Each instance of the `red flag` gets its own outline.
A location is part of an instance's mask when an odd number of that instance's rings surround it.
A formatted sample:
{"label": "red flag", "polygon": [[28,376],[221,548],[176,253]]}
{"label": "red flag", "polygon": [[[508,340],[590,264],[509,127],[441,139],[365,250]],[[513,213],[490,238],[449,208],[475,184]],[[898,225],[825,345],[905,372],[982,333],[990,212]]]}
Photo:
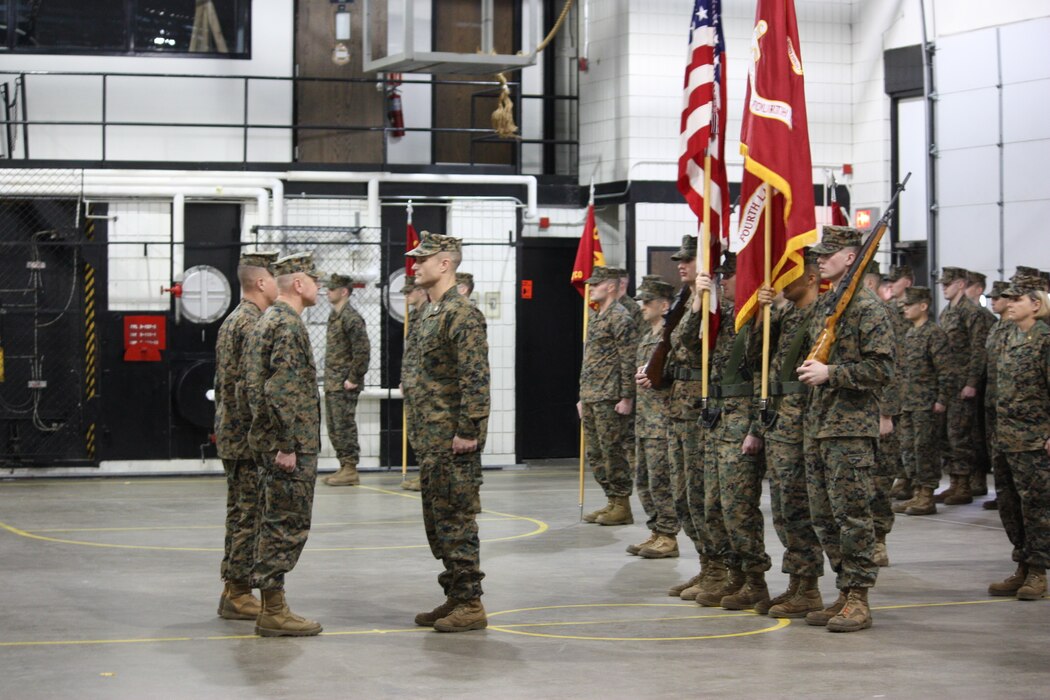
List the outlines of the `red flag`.
{"label": "red flag", "polygon": [[[408,221],[406,231],[406,253],[418,246],[420,242],[418,235],[411,221]],[[406,276],[415,276],[415,258],[406,256],[405,261],[405,272]]]}
{"label": "red flag", "polygon": [[605,266],[605,259],[600,240],[595,217],[594,206],[592,202],[588,207],[584,230],[581,237],[570,281],[572,285],[576,287],[581,296],[585,296],[585,281],[591,277],[594,266]]}
{"label": "red flag", "polygon": [[815,208],[802,61],[793,0],[758,0],[751,44],[751,56],[740,147],[744,162],[740,215],[737,239],[736,325],[738,329],[757,311],[757,291],[764,282],[764,234],[766,206],[766,182],[772,186],[771,282],[778,291],[801,275],[803,266],[802,249],[816,242]]}
{"label": "red flag", "polygon": [[[706,260],[706,272],[710,275],[720,259],[723,247],[728,245],[730,211],[728,184],[724,158],[725,144],[726,98],[725,47],[721,22],[721,0],[695,0],[691,20],[687,61],[684,83],[684,104],[681,118],[679,167],[677,186],[702,226],[704,211],[704,157],[710,155],[710,188],[709,219],[710,245]],[[712,346],[717,335],[720,316],[717,304],[712,304],[708,337]]]}

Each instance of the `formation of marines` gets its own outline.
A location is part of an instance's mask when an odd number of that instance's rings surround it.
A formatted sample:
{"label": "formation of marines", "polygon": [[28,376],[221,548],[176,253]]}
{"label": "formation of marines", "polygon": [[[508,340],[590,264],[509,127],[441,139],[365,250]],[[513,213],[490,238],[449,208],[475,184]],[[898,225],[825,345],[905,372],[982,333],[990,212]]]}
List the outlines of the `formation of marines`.
{"label": "formation of marines", "polygon": [[[636,290],[642,319],[635,324],[628,304],[609,302],[627,271],[597,266],[589,282],[598,309],[592,313],[580,381],[580,406],[589,464],[608,501],[583,520],[603,525],[631,524],[629,489],[633,483],[647,517],[648,540],[627,547],[627,553],[645,558],[679,557],[677,534],[682,529],[698,553],[699,572],[667,593],[708,606],[793,618],[837,632],[864,630],[873,624],[867,595],[889,558],[886,541],[896,515],[925,516],[937,513],[937,503],[957,507],[987,493],[987,473],[993,472],[997,498],[983,506],[998,509],[1019,567],[1010,578],[990,585],[988,593],[1035,600],[1046,593],[1046,566],[1050,551],[1050,421],[1050,274],[1020,266],[1010,282],[995,282],[989,294],[991,310],[981,306],[985,276],[954,267],[943,268],[939,281],[947,304],[939,319],[931,318],[932,290],[916,286],[911,268],[895,265],[885,278],[871,265],[840,321],[828,363],[805,359],[831,310],[820,286],[840,284],[862,248],[862,233],[855,228],[827,226],[820,243],[806,251],[802,274],[777,296],[770,287],[759,290],[759,304],[772,307],[768,408],[761,411],[761,313],[734,334],[735,256],[728,252],[712,277],[697,271],[697,238],[685,235],[674,259],[689,305],[673,333],[662,388],[654,388],[645,370],[677,290],[658,276],[646,276]],[[771,597],[764,576],[772,563],[765,550],[760,502],[763,478],[769,482],[774,529],[784,549],[782,571],[790,576],[786,591]],[[717,323],[710,340],[701,337],[701,290],[709,290]],[[836,574],[837,599],[826,607],[818,586],[826,558]],[[701,397],[702,343],[710,347],[709,396]],[[633,436],[635,472],[630,480],[625,445]],[[634,389],[624,379],[626,359],[634,358]],[[634,434],[623,438],[634,397]],[[948,487],[936,493],[943,471],[950,478]]]}
{"label": "formation of marines", "polygon": [[[355,281],[347,275],[331,274],[321,280],[310,253],[298,253],[277,259],[277,253],[257,252],[242,254],[237,270],[243,298],[219,329],[216,351],[216,444],[227,478],[226,546],[220,572],[225,583],[217,613],[225,619],[253,620],[259,636],[313,636],[323,631],[320,624],[291,612],[284,594],[285,575],[295,567],[309,535],[320,445],[321,405],[312,346],[301,314],[325,287],[331,307],[327,328],[323,385],[328,433],[340,470],[322,480],[329,486],[358,486],[359,445],[354,414],[369,364],[370,346],[363,318],[348,302]],[[425,527],[432,552],[445,566],[438,578],[446,602],[415,617],[415,623],[448,633],[485,628],[476,515],[480,510],[481,460],[489,411],[489,370],[485,316],[467,300],[474,284],[470,273],[456,273],[462,258],[460,239],[426,233],[412,252],[418,272],[402,290],[411,305],[403,366],[403,388],[410,429],[408,437],[420,460],[420,477],[406,487],[421,491]]]}

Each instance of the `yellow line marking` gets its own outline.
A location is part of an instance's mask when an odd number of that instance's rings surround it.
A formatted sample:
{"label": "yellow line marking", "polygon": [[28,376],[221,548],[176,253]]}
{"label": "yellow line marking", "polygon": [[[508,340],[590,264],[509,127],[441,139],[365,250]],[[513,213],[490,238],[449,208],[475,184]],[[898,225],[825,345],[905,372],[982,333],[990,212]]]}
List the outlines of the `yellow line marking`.
{"label": "yellow line marking", "polygon": [[170,637],[166,638],[150,638],[128,639],[96,640],[63,640],[39,641],[0,642],[0,647],[22,647],[45,646],[72,645],[92,645],[115,644],[134,644],[168,642],[174,642],[193,641],[192,637]]}
{"label": "yellow line marking", "polygon": [[[120,532],[198,530],[209,530],[224,529],[225,525],[184,525],[180,526],[119,527],[99,528],[58,528],[36,529],[31,531],[35,533],[85,532]],[[349,526],[410,524],[417,525],[421,523],[422,519],[412,520],[393,520],[359,521],[313,523],[311,527],[311,531],[321,528]],[[515,518],[478,518],[478,522],[502,522]]]}

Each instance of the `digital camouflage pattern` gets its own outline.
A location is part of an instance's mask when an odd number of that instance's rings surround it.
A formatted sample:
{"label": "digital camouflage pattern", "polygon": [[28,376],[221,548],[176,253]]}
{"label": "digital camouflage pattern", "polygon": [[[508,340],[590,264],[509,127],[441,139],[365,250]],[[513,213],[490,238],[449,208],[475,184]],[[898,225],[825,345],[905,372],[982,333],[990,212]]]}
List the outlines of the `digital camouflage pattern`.
{"label": "digital camouflage pattern", "polygon": [[638,328],[625,308],[616,302],[600,313],[591,313],[589,320],[580,379],[580,400],[584,403],[635,398],[635,355],[638,339]]}
{"label": "digital camouflage pattern", "polygon": [[999,450],[1006,453],[1042,450],[1050,434],[1050,327],[1044,321],[1038,321],[1026,332],[1014,326],[1005,338],[996,365],[997,394],[996,399],[996,439]]}
{"label": "digital camouflage pattern", "polygon": [[[402,376],[405,399],[412,407],[409,431],[412,444],[419,456],[422,504],[425,528],[432,553],[445,567],[438,580],[447,597],[462,602],[481,597],[480,545],[476,517],[480,511],[481,457],[485,442],[490,405],[490,375],[486,329],[483,316],[453,287],[423,309],[410,334],[413,340],[406,345],[405,365],[412,369]],[[478,442],[477,451],[461,455],[452,453],[452,443],[455,436]]]}
{"label": "digital camouflage pattern", "polygon": [[255,453],[280,451],[289,453],[317,455],[320,445],[320,404],[314,360],[306,327],[298,313],[285,302],[278,300],[262,316],[249,335],[246,352],[246,389],[253,417],[248,441]]}
{"label": "digital camouflage pattern", "polygon": [[633,322],[636,326],[640,334],[649,331],[649,324],[644,321],[642,315],[641,307],[634,298],[626,294],[619,299],[619,303],[627,310]]}
{"label": "digital camouflage pattern", "polygon": [[[792,443],[801,445],[803,438],[803,417],[810,390],[798,380],[796,369],[804,360],[812,344],[812,332],[813,320],[818,304],[814,303],[800,309],[790,303],[771,312],[770,337],[771,354],[769,372],[770,380],[770,408],[776,411],[776,420],[771,427],[759,426],[763,438],[768,441]],[[800,333],[805,336],[794,362],[788,363],[790,353]],[[754,356],[759,356],[761,339],[761,333],[754,333],[750,353]]]}
{"label": "digital camouflage pattern", "polygon": [[898,428],[901,434],[901,455],[904,466],[906,477],[912,481],[914,486],[934,489],[938,486],[941,476],[939,444],[939,437],[943,431],[944,416],[933,412],[932,408],[925,410],[906,410],[901,414]]}
{"label": "digital camouflage pattern", "polygon": [[[635,440],[635,485],[639,499],[648,518],[647,525],[650,531],[675,536],[679,529],[675,508],[669,460],[668,437],[670,419],[668,414],[669,388],[656,389],[638,387],[634,426]],[[635,360],[640,367],[647,363],[662,334],[647,332],[642,335]]]}
{"label": "digital camouflage pattern", "polygon": [[630,417],[615,412],[616,400],[583,402],[582,407],[582,421],[585,438],[585,450],[587,462],[593,473],[595,479],[607,497],[630,496],[632,488],[632,473],[625,446],[628,442]]}
{"label": "digital camouflage pattern", "polygon": [[953,475],[968,476],[977,462],[973,439],[977,401],[958,398],[964,386],[979,388],[985,369],[985,345],[987,329],[978,306],[965,295],[954,306],[950,306],[941,312],[940,323],[948,338],[949,375],[952,379],[952,388],[947,406],[946,429],[948,451],[947,460],[949,473]]}
{"label": "digital camouflage pattern", "polygon": [[996,370],[998,357],[1002,350],[1003,344],[1009,333],[1015,327],[1009,322],[1000,318],[990,329],[986,342],[986,351],[987,365],[984,401],[984,409],[986,429],[986,436],[989,447],[989,453],[994,457],[997,451],[996,444],[996,416],[995,399],[997,392],[997,377]]}
{"label": "digital camouflage pattern", "polygon": [[[674,372],[687,371],[695,373],[695,378],[689,379],[674,378],[669,407],[671,418],[695,421],[699,416],[701,388],[700,373],[702,362],[702,348],[699,336],[701,326],[699,313],[688,307],[671,335],[671,346],[666,367],[669,376],[675,377]],[[692,304],[688,297],[684,303]]]}
{"label": "digital camouflage pattern", "polygon": [[227,501],[224,546],[224,556],[220,566],[220,577],[227,582],[247,583],[250,579],[254,558],[259,515],[259,473],[254,459],[226,459],[222,460],[227,486]]}
{"label": "digital camouflage pattern", "polygon": [[902,384],[906,389],[902,395],[902,413],[899,423],[902,459],[906,476],[912,480],[914,486],[936,488],[940,479],[939,437],[943,431],[944,416],[933,412],[934,403],[948,406],[949,395],[953,387],[948,366],[947,337],[943,330],[930,319],[920,326],[911,325],[904,337],[903,360],[901,364]]}
{"label": "digital camouflage pattern", "polygon": [[1044,449],[1004,453],[994,462],[996,491],[999,515],[1009,540],[1014,546],[1012,557],[1014,561],[1042,568],[1050,567],[1050,457]]}
{"label": "digital camouflage pattern", "polygon": [[312,508],[317,472],[317,454],[297,454],[297,463],[294,472],[287,473],[275,466],[276,451],[257,454],[256,461],[260,468],[260,507],[259,528],[250,585],[261,590],[284,589],[284,575],[294,569],[308,538],[312,520]]}
{"label": "digital camouflage pattern", "polygon": [[[324,380],[326,419],[329,439],[341,464],[345,460],[357,465],[360,453],[356,418],[356,410],[359,394],[364,385],[364,378],[368,368],[370,356],[370,345],[363,318],[348,302],[341,311],[331,310],[327,325]],[[356,385],[357,389],[347,391],[344,387],[344,380]]]}
{"label": "digital camouflage pattern", "polygon": [[222,323],[217,336],[215,363],[216,367],[215,385],[215,437],[218,456],[223,459],[252,459],[252,451],[248,443],[248,433],[251,423],[251,409],[248,402],[244,380],[244,351],[249,333],[262,315],[262,311],[251,301],[244,298]]}

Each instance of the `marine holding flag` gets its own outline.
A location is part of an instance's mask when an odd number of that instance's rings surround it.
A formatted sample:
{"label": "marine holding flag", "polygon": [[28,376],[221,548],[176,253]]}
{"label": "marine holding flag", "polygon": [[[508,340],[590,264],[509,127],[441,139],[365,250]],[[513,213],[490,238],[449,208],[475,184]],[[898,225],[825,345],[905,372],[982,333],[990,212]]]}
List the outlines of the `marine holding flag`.
{"label": "marine holding flag", "polygon": [[741,153],[744,159],[739,225],[736,237],[737,260],[736,327],[740,328],[758,310],[757,292],[766,279],[764,237],[766,214],[771,213],[772,226],[770,283],[778,291],[801,275],[803,270],[803,248],[816,242],[815,208],[802,61],[793,0],[759,0],[751,43],[751,59],[741,134]]}

